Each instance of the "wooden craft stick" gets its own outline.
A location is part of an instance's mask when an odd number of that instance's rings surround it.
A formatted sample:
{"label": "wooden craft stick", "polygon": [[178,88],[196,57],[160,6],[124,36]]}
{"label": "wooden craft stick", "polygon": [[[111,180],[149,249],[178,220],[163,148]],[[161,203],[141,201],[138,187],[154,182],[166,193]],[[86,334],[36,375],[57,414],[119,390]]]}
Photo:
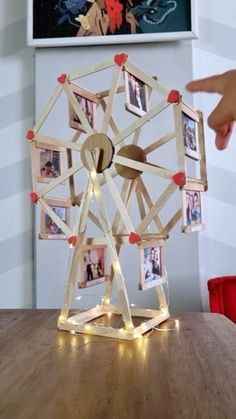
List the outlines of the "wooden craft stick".
{"label": "wooden craft stick", "polygon": [[[120,132],[112,116],[110,116],[110,120],[109,123],[112,130],[115,135],[118,135]],[[105,112],[107,104],[106,103],[104,99],[101,99],[101,103],[100,101],[103,111]]]}
{"label": "wooden craft stick", "polygon": [[182,117],[182,113],[181,108],[182,104],[180,101],[180,103],[174,106],[173,108],[174,114],[175,130],[176,136],[176,140],[177,156],[178,170],[185,173],[186,172],[185,155],[184,141],[183,134]]}
{"label": "wooden craft stick", "polygon": [[205,188],[205,184],[204,181],[201,181],[198,179],[188,177],[187,181],[183,188],[183,189],[187,190],[198,191],[204,192]]}
{"label": "wooden craft stick", "polygon": [[125,206],[121,198],[117,188],[110,174],[108,169],[106,169],[105,171],[104,169],[104,174],[106,181],[107,185],[115,203],[117,208],[120,213],[121,218],[126,228],[128,233],[134,231],[134,228],[129,215]]}
{"label": "wooden craft stick", "polygon": [[[138,181],[138,186],[142,194],[144,199],[146,202],[149,209],[150,210],[153,206],[154,205],[150,196],[143,182],[141,176]],[[158,233],[159,232],[161,232],[163,228],[163,226],[158,215],[156,213],[153,219],[153,220],[156,225]],[[143,233],[142,236],[143,238]]]}
{"label": "wooden craft stick", "polygon": [[46,185],[41,189],[38,192],[38,196],[41,197],[45,195],[51,190],[55,188],[57,186],[62,183],[77,172],[83,168],[83,166],[81,162],[74,164],[71,168],[66,171],[61,175],[57,177],[57,178]]}
{"label": "wooden craft stick", "polygon": [[81,151],[81,145],[75,144],[72,142],[65,140],[57,138],[49,137],[39,134],[38,134],[36,139],[36,143],[43,142],[46,146],[48,143],[49,147],[51,145],[55,145],[60,146],[66,149],[71,149],[77,151]]}
{"label": "wooden craft stick", "polygon": [[199,138],[199,149],[201,157],[200,162],[200,177],[204,184],[205,190],[206,191],[208,187],[207,176],[206,160],[205,147],[204,129],[203,126],[203,115],[201,111],[197,111],[199,116],[198,134]]}
{"label": "wooden craft stick", "polygon": [[112,106],[114,98],[115,97],[119,82],[121,74],[122,68],[117,66],[114,69],[110,90],[107,101],[106,106],[105,114],[104,115],[101,128],[101,132],[106,133],[110,122],[110,119],[112,110]]}
{"label": "wooden craft stick", "polygon": [[[70,196],[72,204],[74,204],[75,190],[74,176],[72,175],[68,177],[69,181]],[[73,168],[72,155],[71,149],[68,149],[66,150],[67,154],[67,160],[68,168],[69,170],[72,166]]]}
{"label": "wooden craft stick", "polygon": [[42,197],[38,201],[42,208],[56,224],[62,231],[67,237],[69,237],[73,235],[73,233],[71,230],[65,223],[53,210]]}
{"label": "wooden craft stick", "polygon": [[[127,191],[126,196],[124,202],[126,208],[128,212],[129,212],[132,201],[133,198],[137,187],[137,178],[133,179],[132,179],[128,190]],[[122,221],[118,228],[117,232],[118,230],[121,234],[123,231],[124,227]]]}
{"label": "wooden craft stick", "polygon": [[146,155],[150,153],[163,145],[167,143],[174,138],[175,138],[175,132],[173,131],[171,132],[170,132],[156,141],[154,142],[144,149],[144,151]]}
{"label": "wooden craft stick", "polygon": [[171,171],[162,167],[154,165],[150,163],[144,163],[140,162],[124,157],[118,155],[114,155],[113,158],[113,162],[116,163],[121,164],[121,165],[136,169],[141,171],[160,176],[167,179],[172,179],[173,174],[175,173]]}
{"label": "wooden craft stick", "polygon": [[63,86],[64,86],[64,91],[65,91],[70,102],[74,110],[78,116],[81,122],[81,124],[85,131],[88,135],[94,133],[94,131],[90,125],[80,104],[73,93],[73,92],[72,88],[68,82],[65,82]]}
{"label": "wooden craft stick", "polygon": [[159,84],[153,77],[148,75],[140,69],[134,65],[131,61],[127,60],[125,63],[125,70],[126,70],[131,73],[136,77],[151,87],[164,97],[167,97],[169,90],[168,90]]}
{"label": "wooden craft stick", "polygon": [[48,115],[50,112],[60,94],[62,90],[62,85],[57,85],[48,102],[46,106],[43,111],[37,119],[33,129],[33,130],[36,134],[40,128]]}
{"label": "wooden craft stick", "polygon": [[90,203],[92,198],[93,190],[93,186],[89,178],[88,178],[86,182],[85,188],[82,199],[77,219],[75,222],[74,230],[74,234],[78,236],[82,233],[86,232],[85,231],[87,220]]}
{"label": "wooden craft stick", "polygon": [[141,131],[141,127],[140,127],[136,130],[135,131],[133,139],[132,144],[137,145],[138,143]]}
{"label": "wooden craft stick", "polygon": [[77,130],[73,135],[70,141],[74,143],[77,142],[77,141],[82,134],[82,132]]}
{"label": "wooden craft stick", "polygon": [[163,285],[158,285],[157,287],[156,285],[157,298],[159,302],[159,307],[162,311],[164,309],[168,310],[168,306],[166,300],[165,293],[163,287]]}
{"label": "wooden craft stick", "polygon": [[37,154],[36,145],[34,141],[32,141],[30,145],[31,161],[31,169],[32,185],[32,189],[35,193],[37,190]]}
{"label": "wooden craft stick", "polygon": [[144,217],[145,219],[146,213],[145,208],[143,200],[143,196],[140,190],[140,188],[139,190],[137,187],[136,192],[137,203],[138,207],[141,221]]}
{"label": "wooden craft stick", "polygon": [[171,219],[166,225],[161,232],[167,236],[172,229],[181,218],[182,216],[182,206],[175,214]]}
{"label": "wooden craft stick", "polygon": [[[100,99],[101,99],[108,96],[110,91],[110,89],[106,90],[104,90],[96,93],[97,97]],[[120,86],[119,85],[116,91],[117,94],[122,93],[125,91],[125,86],[123,85]]]}
{"label": "wooden craft stick", "polygon": [[112,59],[104,60],[103,62],[89,66],[78,71],[70,74],[69,80],[71,81],[76,79],[81,78],[90,74],[92,74],[103,70],[110,67],[114,66],[114,62],[113,57]]}
{"label": "wooden craft stick", "polygon": [[141,117],[138,119],[124,130],[113,139],[113,145],[117,145],[118,143],[126,138],[136,130],[139,128],[163,110],[170,105],[166,100],[163,100],[163,101],[154,107],[152,108]]}
{"label": "wooden craft stick", "polygon": [[136,229],[136,232],[141,235],[142,233],[150,223],[153,219],[156,214],[163,206],[176,189],[176,185],[172,181],[169,185],[161,195],[159,198],[147,214],[146,216],[141,222]]}
{"label": "wooden craft stick", "polygon": [[[128,189],[129,188],[131,184],[131,180],[129,179],[124,179],[122,186],[120,196],[121,194],[121,198],[125,206],[126,204],[127,197],[126,197]],[[118,230],[119,224],[121,219],[119,210],[117,209],[114,216],[112,224],[112,231],[114,235]]]}

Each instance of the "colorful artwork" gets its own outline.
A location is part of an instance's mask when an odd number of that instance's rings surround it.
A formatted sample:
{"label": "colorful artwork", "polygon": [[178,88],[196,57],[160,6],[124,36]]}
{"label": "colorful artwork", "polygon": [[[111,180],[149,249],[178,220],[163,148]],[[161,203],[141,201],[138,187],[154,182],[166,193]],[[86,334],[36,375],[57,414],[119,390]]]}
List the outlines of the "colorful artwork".
{"label": "colorful artwork", "polygon": [[[164,33],[187,32],[191,33],[192,29],[191,14],[192,4],[193,0],[94,0],[30,0],[32,10],[29,9],[32,19],[32,39],[43,39],[81,37],[91,37],[121,35],[152,34]],[[138,42],[131,38],[127,42]],[[123,39],[115,42],[122,42]]]}

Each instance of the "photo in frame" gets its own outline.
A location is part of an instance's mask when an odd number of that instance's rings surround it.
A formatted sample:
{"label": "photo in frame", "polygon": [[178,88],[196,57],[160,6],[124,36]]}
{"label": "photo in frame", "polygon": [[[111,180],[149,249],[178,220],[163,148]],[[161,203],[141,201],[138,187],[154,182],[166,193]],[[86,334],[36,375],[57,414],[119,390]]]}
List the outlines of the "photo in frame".
{"label": "photo in frame", "polygon": [[142,116],[147,112],[148,108],[148,87],[143,81],[139,79],[133,74],[127,71],[124,71],[124,75],[125,93],[126,101],[125,106],[128,111],[138,116]]}
{"label": "photo in frame", "polygon": [[153,240],[155,241],[150,241],[143,243],[139,246],[140,266],[140,277],[139,290],[146,290],[155,286],[160,285],[166,282],[166,279],[164,273],[163,256],[163,252],[164,240]]}
{"label": "photo in frame", "polygon": [[183,197],[182,196],[183,202],[183,229],[182,227],[183,232],[187,233],[204,230],[203,215],[203,211],[202,192],[204,192],[204,186],[200,184],[200,185],[195,184],[187,183],[184,187],[182,191]]}
{"label": "photo in frame", "polygon": [[[66,235],[62,231],[52,219],[48,214],[41,209],[40,228],[39,239],[67,239]],[[48,204],[60,219],[68,225],[69,223],[69,209],[71,204],[69,199],[49,198],[45,198],[46,203]]]}
{"label": "photo in frame", "polygon": [[138,0],[134,1],[126,0],[96,0],[92,1],[80,0],[28,0],[27,37],[28,45],[39,47],[52,46],[79,45],[113,44],[136,43],[178,40],[196,38],[198,30],[197,25],[197,0],[151,0]]}
{"label": "photo in frame", "polygon": [[62,147],[58,147],[54,145],[46,144],[38,142],[36,143],[37,163],[37,181],[44,183],[49,182],[58,177],[62,174],[62,168],[63,164],[62,157],[64,149]]}
{"label": "photo in frame", "polygon": [[[95,94],[71,82],[71,86],[73,86],[73,92],[85,115],[91,127],[95,130],[96,114],[96,104],[98,100]],[[80,120],[73,107],[69,101],[69,126],[72,128],[82,132],[85,132]]]}
{"label": "photo in frame", "polygon": [[83,247],[81,251],[79,263],[79,273],[78,288],[84,288],[99,284],[107,280],[108,276],[107,271],[108,267],[107,252],[107,246],[103,245],[89,245]]}

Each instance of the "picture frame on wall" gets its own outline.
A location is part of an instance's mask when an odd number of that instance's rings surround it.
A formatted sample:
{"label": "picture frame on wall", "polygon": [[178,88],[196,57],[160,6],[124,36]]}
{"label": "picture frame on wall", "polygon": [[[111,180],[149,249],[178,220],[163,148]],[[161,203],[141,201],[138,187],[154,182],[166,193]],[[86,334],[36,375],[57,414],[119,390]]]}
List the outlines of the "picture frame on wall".
{"label": "picture frame on wall", "polygon": [[[86,89],[79,86],[71,82],[73,93],[81,107],[84,113],[86,118],[92,128],[95,129],[96,123],[96,108],[98,100],[96,95]],[[68,104],[69,110],[69,126],[72,128],[82,132],[86,132],[82,125],[80,120],[69,100]]]}
{"label": "picture frame on wall", "polygon": [[76,45],[90,45],[136,43],[179,40],[197,38],[198,34],[197,23],[197,0],[157,0],[149,1],[137,0],[133,2],[126,0],[95,0],[91,2],[84,0],[75,0],[71,1],[61,0],[28,0],[27,39],[28,45],[36,47]]}
{"label": "picture frame on wall", "polygon": [[[64,240],[68,238],[66,236],[47,213],[41,209],[40,228],[39,239],[46,239],[50,240],[51,239],[56,240],[54,239]],[[45,198],[46,203],[49,205],[56,214],[65,224],[69,225],[69,210],[71,206],[71,203],[69,199],[57,198],[51,198],[47,197],[49,198]]]}
{"label": "picture frame on wall", "polygon": [[143,81],[139,79],[133,74],[127,71],[124,71],[124,77],[125,91],[126,101],[125,106],[128,111],[138,116],[142,116],[147,112],[148,108],[148,87]]}
{"label": "picture frame on wall", "polygon": [[36,143],[37,160],[36,164],[37,170],[37,181],[41,183],[45,183],[50,182],[58,177],[62,174],[63,168],[63,158],[62,158],[64,150],[63,148],[54,145],[46,144],[39,142]]}

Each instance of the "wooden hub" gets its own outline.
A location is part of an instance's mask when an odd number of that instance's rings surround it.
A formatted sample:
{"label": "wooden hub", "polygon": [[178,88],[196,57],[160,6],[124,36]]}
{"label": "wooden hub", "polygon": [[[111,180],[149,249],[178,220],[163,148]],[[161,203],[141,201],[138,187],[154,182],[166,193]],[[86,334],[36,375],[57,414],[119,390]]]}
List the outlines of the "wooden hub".
{"label": "wooden hub", "polygon": [[[130,145],[122,147],[117,153],[117,155],[131,159],[140,162],[144,163],[146,160],[146,156],[142,148],[136,145]],[[128,179],[133,179],[142,174],[142,171],[132,168],[116,163],[115,166],[118,173],[121,176]]]}
{"label": "wooden hub", "polygon": [[99,149],[99,155],[98,160],[96,166],[97,173],[101,173],[111,165],[114,152],[114,147],[109,137],[102,133],[96,133],[89,136],[85,141],[82,146],[81,151],[81,159],[83,164],[85,168],[89,169],[86,158],[86,150],[92,153]]}

